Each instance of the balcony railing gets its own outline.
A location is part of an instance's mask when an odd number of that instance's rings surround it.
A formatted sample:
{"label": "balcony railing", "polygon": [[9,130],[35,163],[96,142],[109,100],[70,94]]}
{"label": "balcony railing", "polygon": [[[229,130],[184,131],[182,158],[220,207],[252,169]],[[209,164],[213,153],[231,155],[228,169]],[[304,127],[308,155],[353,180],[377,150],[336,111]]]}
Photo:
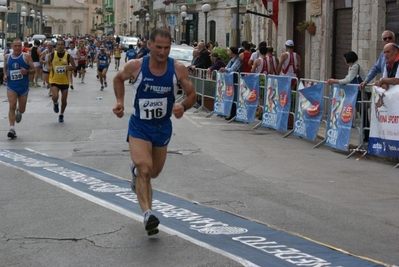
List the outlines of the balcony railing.
{"label": "balcony railing", "polygon": [[149,2],[146,0],[142,0],[139,2],[142,7],[148,7],[149,6]]}
{"label": "balcony railing", "polygon": [[111,5],[106,5],[105,8],[106,12],[108,12],[112,13],[113,11],[113,6]]}
{"label": "balcony railing", "polygon": [[179,11],[177,5],[173,4],[169,4],[168,6],[165,6],[165,12],[168,13],[175,13]]}

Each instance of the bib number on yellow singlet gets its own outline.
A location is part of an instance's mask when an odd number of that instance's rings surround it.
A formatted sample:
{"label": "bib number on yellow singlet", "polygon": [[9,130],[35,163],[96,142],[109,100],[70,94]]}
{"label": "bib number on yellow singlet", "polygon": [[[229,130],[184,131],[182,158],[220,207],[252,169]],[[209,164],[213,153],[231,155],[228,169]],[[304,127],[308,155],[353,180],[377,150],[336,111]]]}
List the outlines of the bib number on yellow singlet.
{"label": "bib number on yellow singlet", "polygon": [[55,71],[56,74],[66,74],[66,66],[56,66]]}

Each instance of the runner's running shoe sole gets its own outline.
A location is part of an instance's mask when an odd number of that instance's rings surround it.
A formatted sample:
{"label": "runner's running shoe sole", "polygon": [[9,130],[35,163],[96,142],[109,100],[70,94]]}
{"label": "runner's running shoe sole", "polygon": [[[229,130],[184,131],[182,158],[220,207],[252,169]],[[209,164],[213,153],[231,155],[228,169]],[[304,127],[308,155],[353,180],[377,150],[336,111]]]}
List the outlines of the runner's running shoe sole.
{"label": "runner's running shoe sole", "polygon": [[151,214],[149,217],[147,222],[145,226],[145,230],[147,231],[148,236],[154,235],[159,233],[158,227],[159,223],[160,223],[158,218],[155,216]]}
{"label": "runner's running shoe sole", "polygon": [[17,136],[15,132],[16,131],[12,131],[10,130],[7,135],[7,137],[11,138],[12,139],[16,138]]}

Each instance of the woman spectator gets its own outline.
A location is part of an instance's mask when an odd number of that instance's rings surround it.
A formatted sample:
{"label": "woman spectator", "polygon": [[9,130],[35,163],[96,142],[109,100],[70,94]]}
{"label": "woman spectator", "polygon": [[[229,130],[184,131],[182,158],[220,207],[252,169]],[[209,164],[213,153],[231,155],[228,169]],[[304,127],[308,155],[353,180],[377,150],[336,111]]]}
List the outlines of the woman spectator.
{"label": "woman spectator", "polygon": [[345,78],[338,80],[340,79],[328,79],[327,83],[330,85],[335,84],[346,85],[344,84],[355,83],[359,84],[363,81],[357,78],[359,78],[363,79],[365,76],[365,74],[363,70],[358,63],[358,57],[356,53],[352,51],[348,51],[350,52],[345,53],[343,57],[344,57],[345,63],[349,66],[348,73]]}
{"label": "woman spectator", "polygon": [[207,76],[210,80],[212,78],[212,74],[213,70],[219,71],[217,70],[221,69],[219,68],[226,67],[226,65],[224,62],[219,56],[217,52],[212,52],[210,56],[210,58],[213,64],[208,68],[207,69]]}
{"label": "woman spectator", "polygon": [[[345,78],[340,80],[331,78],[326,82],[330,85],[335,84],[345,85],[346,84],[360,84],[366,76],[364,70],[360,66],[358,62],[358,57],[356,53],[352,51],[350,51],[346,53],[345,52],[344,57],[345,63],[349,66],[348,73]],[[367,113],[367,106],[365,106],[365,113],[360,115],[363,117],[363,127],[369,127],[369,123]],[[363,140],[368,143],[369,134],[369,130],[364,130],[364,136]],[[357,97],[357,102],[362,100],[361,96],[361,92],[359,89]],[[356,106],[357,112],[361,112],[361,105],[360,103]],[[366,98],[363,100],[367,100]]]}

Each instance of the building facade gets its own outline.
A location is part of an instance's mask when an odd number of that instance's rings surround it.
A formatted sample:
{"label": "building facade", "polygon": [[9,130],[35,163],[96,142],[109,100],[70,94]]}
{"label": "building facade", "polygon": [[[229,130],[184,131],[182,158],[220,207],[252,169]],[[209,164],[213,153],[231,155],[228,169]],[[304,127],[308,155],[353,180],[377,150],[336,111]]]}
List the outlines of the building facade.
{"label": "building facade", "polygon": [[[285,51],[284,43],[288,38],[295,42],[295,50],[301,55],[303,68],[298,76],[325,81],[328,77],[344,78],[348,68],[343,60],[343,54],[348,51],[355,51],[358,55],[360,64],[367,72],[373,65],[382,51],[381,33],[385,30],[392,30],[399,38],[399,0],[226,0],[73,0],[69,1],[59,0],[10,1],[9,12],[15,14],[16,23],[8,21],[9,36],[18,36],[18,31],[28,34],[41,33],[52,33],[77,35],[86,33],[148,36],[152,29],[159,27],[167,28],[178,43],[184,40],[188,43],[201,40],[216,42],[222,47],[232,46],[246,39],[256,45],[263,40],[273,47],[278,56]],[[300,32],[296,29],[299,23],[312,20],[317,30],[313,36],[306,31]],[[205,13],[201,10],[204,4],[210,4],[210,10]],[[20,16],[22,6],[26,7],[27,17]],[[237,32],[237,12],[239,13],[238,26]],[[182,10],[183,4],[187,9]],[[29,13],[33,10],[33,16]]]}
{"label": "building facade", "polygon": [[[10,5],[8,8],[9,23],[7,24],[9,29],[8,34],[9,37],[24,36],[36,34],[61,34],[82,35],[89,33],[102,33],[102,31],[98,31],[97,26],[104,22],[101,14],[96,13],[96,9],[101,9],[102,4],[102,0],[73,0],[69,1],[59,0],[28,0],[24,1],[10,1]],[[10,17],[17,18],[11,22]]]}
{"label": "building facade", "polygon": [[[267,41],[268,45],[273,46],[278,56],[285,51],[284,42],[289,39],[294,40],[296,51],[301,55],[303,69],[298,76],[314,79],[325,80],[330,77],[343,78],[347,73],[348,68],[343,59],[343,53],[354,50],[358,55],[360,65],[367,71],[372,67],[382,50],[381,35],[385,29],[392,30],[397,36],[399,32],[398,0],[262,0],[237,1],[233,0],[222,1],[214,0],[201,1],[197,0],[142,0],[137,2],[134,12],[140,19],[139,30],[141,35],[145,35],[154,27],[163,27],[168,29],[177,41],[186,40],[188,44],[193,40],[200,40],[217,41],[221,47],[236,45],[237,40],[231,41],[234,37],[236,6],[239,1],[239,40],[243,41],[247,34],[243,34],[249,28],[252,43],[257,44],[262,41]],[[296,29],[299,23],[312,20],[316,27],[316,33],[312,35],[306,31],[300,32]],[[210,4],[211,8],[206,17],[201,8],[204,3]],[[183,19],[181,5],[186,5],[187,16]],[[147,12],[150,16],[149,23],[145,22]],[[248,21],[245,14],[250,11]],[[272,20],[273,15],[277,20]]]}
{"label": "building facade", "polygon": [[[302,55],[304,70],[299,76],[319,80],[326,80],[331,77],[344,78],[348,72],[348,68],[343,59],[343,53],[353,51],[359,56],[359,63],[367,73],[375,63],[383,49],[381,35],[384,30],[392,30],[397,37],[399,33],[399,16],[397,16],[399,9],[399,1],[395,0],[329,0],[285,1],[279,0],[279,21],[275,44],[277,48],[278,54],[284,52],[284,42],[288,39],[294,40],[297,51]],[[306,32],[300,33],[296,28],[299,22],[313,20],[316,26],[316,34],[312,35]]]}

